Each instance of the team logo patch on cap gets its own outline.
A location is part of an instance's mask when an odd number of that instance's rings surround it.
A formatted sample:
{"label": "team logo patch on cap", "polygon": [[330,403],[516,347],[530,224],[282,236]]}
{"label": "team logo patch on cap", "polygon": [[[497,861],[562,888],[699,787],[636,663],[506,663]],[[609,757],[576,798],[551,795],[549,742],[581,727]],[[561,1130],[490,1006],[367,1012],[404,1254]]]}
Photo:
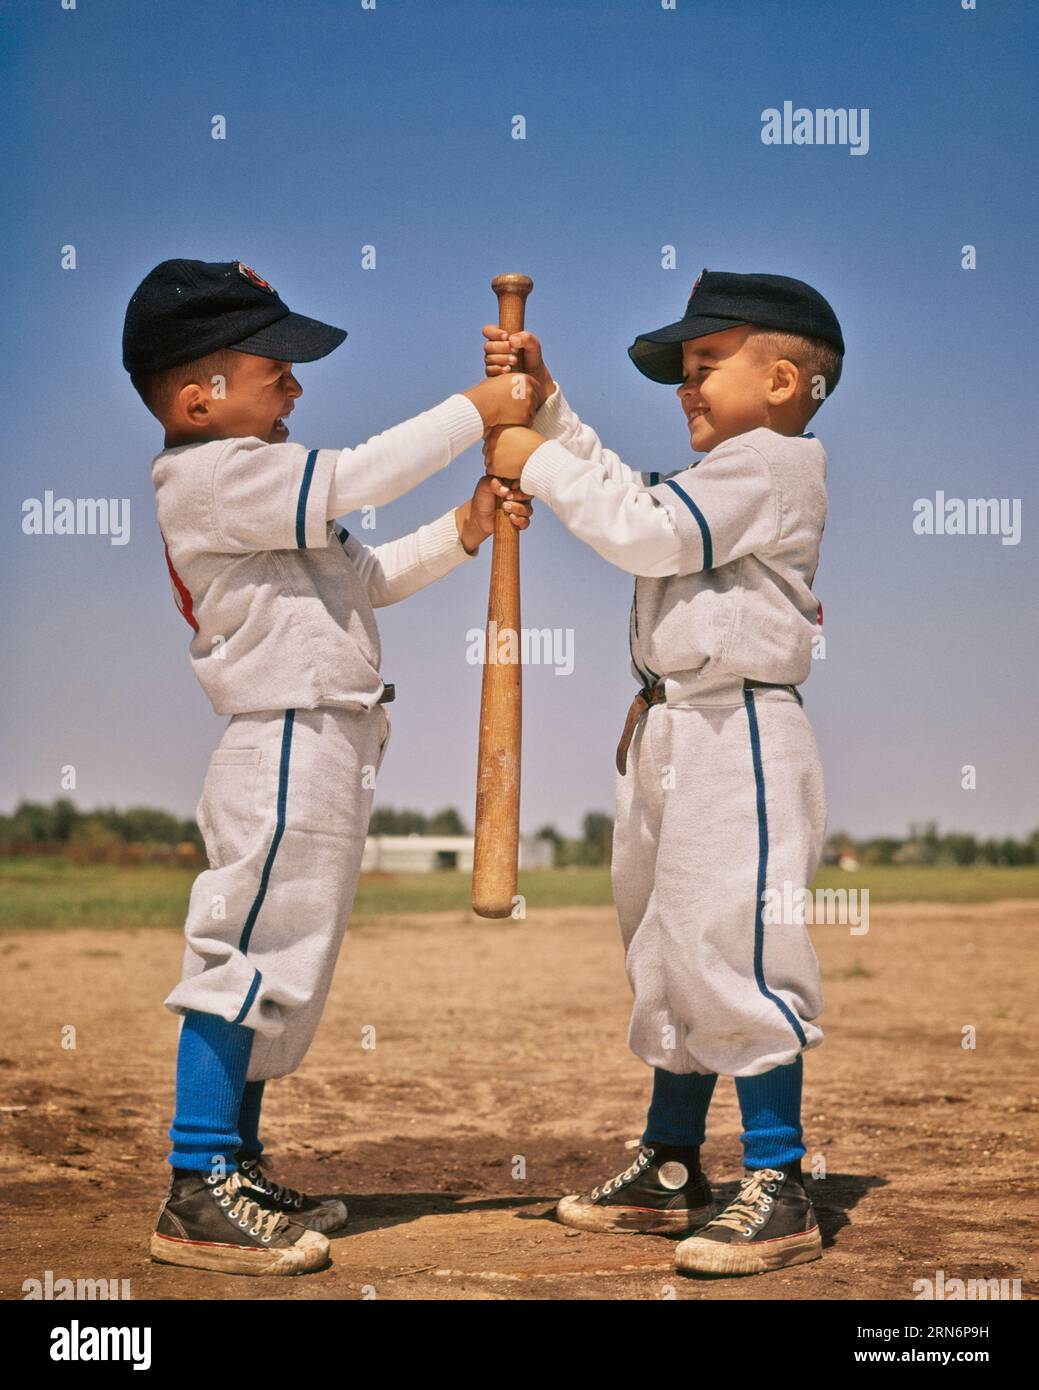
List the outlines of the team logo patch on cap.
{"label": "team logo patch on cap", "polygon": [[251,283],[257,287],[273,295],[276,293],[275,289],[265,280],[261,277],[251,268],[240,262],[236,262],[237,268],[240,274]]}
{"label": "team logo patch on cap", "polygon": [[707,272],[705,267],[697,277],[691,292],[687,301],[687,307],[694,297],[703,277],[703,274]]}

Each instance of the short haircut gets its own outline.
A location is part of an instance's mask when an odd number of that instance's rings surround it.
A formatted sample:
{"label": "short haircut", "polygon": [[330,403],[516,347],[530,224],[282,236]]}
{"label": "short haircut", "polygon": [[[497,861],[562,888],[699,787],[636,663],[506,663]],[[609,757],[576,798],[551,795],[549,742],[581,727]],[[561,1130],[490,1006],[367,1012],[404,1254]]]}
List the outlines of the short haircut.
{"label": "short haircut", "polygon": [[164,422],[179,391],[187,384],[194,383],[207,387],[212,387],[214,377],[221,377],[229,381],[242,355],[231,349],[220,349],[202,357],[174,367],[152,371],[131,373],[131,382],[148,409],[157,419]]}
{"label": "short haircut", "polygon": [[[838,385],[841,376],[843,356],[835,346],[820,339],[753,326],[747,340],[755,343],[760,354],[774,360],[783,359],[793,362],[801,371],[800,401],[806,413],[805,420],[810,419]],[[819,395],[817,381],[821,378],[825,394]]]}

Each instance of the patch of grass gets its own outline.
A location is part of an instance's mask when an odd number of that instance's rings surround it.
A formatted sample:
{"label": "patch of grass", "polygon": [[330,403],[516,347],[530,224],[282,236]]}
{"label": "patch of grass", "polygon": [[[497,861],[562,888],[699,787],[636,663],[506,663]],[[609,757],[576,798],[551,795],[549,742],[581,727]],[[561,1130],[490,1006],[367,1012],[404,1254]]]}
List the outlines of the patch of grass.
{"label": "patch of grass", "polygon": [[[444,871],[436,874],[399,875],[388,878],[362,879],[355,900],[355,914],[360,915],[376,915],[384,913],[416,913],[445,910],[469,910],[471,897],[471,876],[466,872]],[[612,899],[609,869],[582,869],[568,870],[534,870],[519,874],[517,892],[524,897],[528,908],[610,906]]]}
{"label": "patch of grass", "polygon": [[[59,858],[0,859],[0,927],[165,927],[181,929],[194,873],[176,866],[134,866],[78,865]],[[815,887],[869,890],[871,904],[905,901],[913,902],[980,903],[1011,899],[1039,899],[1039,867],[1014,868],[867,868],[851,873],[828,868],[817,877]],[[358,917],[470,909],[470,875],[447,870],[439,873],[362,878],[353,913]],[[610,871],[603,869],[535,870],[520,875],[518,891],[526,897],[528,908],[611,906]]]}
{"label": "patch of grass", "polygon": [[1039,866],[1006,867],[985,865],[965,867],[927,866],[888,866],[864,867],[850,873],[834,868],[825,868],[816,876],[814,888],[869,889],[870,903],[909,902],[981,903],[1012,899],[1039,899]]}
{"label": "patch of grass", "polygon": [[182,927],[193,877],[190,871],[170,866],[133,866],[81,865],[51,857],[0,861],[0,927],[118,927]]}

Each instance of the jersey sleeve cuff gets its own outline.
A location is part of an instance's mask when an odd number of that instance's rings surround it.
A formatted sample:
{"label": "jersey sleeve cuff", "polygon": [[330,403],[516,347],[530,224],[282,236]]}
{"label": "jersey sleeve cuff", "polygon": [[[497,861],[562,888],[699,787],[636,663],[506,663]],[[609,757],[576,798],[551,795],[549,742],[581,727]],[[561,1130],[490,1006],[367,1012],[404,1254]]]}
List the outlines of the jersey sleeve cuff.
{"label": "jersey sleeve cuff", "polygon": [[550,503],[556,478],[575,462],[574,458],[557,440],[548,439],[528,457],[519,480],[520,490]]}
{"label": "jersey sleeve cuff", "polygon": [[566,402],[557,383],[552,392],[541,405],[530,426],[547,438],[558,438],[562,431],[563,424],[562,417],[566,409]]}
{"label": "jersey sleeve cuff", "polygon": [[549,439],[558,440],[564,444],[580,431],[581,423],[566,399],[557,383],[552,393],[542,405],[536,415],[531,427]]}
{"label": "jersey sleeve cuff", "polygon": [[420,566],[438,578],[449,572],[465,561],[475,559],[478,552],[471,554],[462,545],[455,518],[455,512],[454,508],[436,520],[421,527],[418,532],[418,555]]}
{"label": "jersey sleeve cuff", "polygon": [[469,398],[458,392],[430,410],[429,414],[435,418],[447,437],[450,461],[482,438],[484,429],[480,412]]}

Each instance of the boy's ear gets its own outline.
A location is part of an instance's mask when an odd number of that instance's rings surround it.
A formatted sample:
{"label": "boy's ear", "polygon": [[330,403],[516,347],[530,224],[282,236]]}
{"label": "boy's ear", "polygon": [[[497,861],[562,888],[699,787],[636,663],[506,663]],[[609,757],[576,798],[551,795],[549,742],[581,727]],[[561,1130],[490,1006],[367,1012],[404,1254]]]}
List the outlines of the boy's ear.
{"label": "boy's ear", "polygon": [[208,393],[197,383],[189,382],[178,391],[174,400],[174,413],[178,422],[195,427],[208,425],[210,418],[210,406]]}
{"label": "boy's ear", "polygon": [[776,403],[783,403],[796,397],[800,381],[800,370],[790,359],[779,359],[772,365],[772,390],[777,399]]}

